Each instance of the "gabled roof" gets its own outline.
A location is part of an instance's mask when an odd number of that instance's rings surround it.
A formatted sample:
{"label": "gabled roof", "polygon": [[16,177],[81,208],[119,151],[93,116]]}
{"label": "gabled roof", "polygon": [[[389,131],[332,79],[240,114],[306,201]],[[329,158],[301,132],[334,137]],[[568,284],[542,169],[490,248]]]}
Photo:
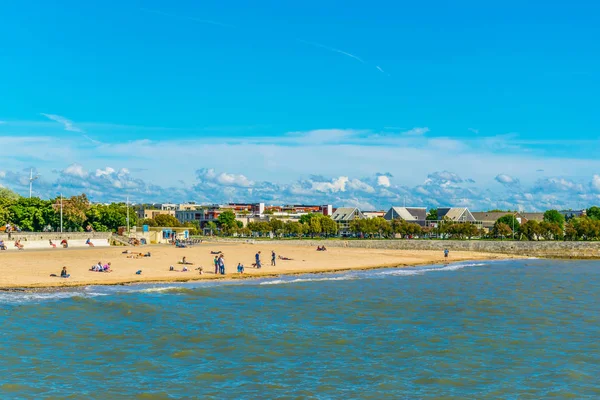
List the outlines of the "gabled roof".
{"label": "gabled roof", "polygon": [[527,220],[534,220],[539,222],[543,221],[544,213],[538,212],[533,212],[531,213],[520,213],[521,217]]}
{"label": "gabled roof", "polygon": [[364,218],[364,217],[358,208],[354,207],[341,207],[336,209],[331,218],[335,221],[347,221],[355,219],[354,215],[358,213],[358,218]]}
{"label": "gabled roof", "polygon": [[425,207],[391,207],[386,214],[384,218],[390,220],[394,219],[399,218],[406,221],[421,221],[425,220],[427,215]]}
{"label": "gabled roof", "polygon": [[446,218],[452,221],[458,221],[462,220],[467,221],[475,221],[475,219],[468,209],[463,207],[458,208],[456,207],[451,208],[447,207],[442,208],[438,208],[438,219],[441,220]]}
{"label": "gabled roof", "polygon": [[520,214],[515,212],[472,212],[473,217],[478,221],[491,221],[495,222],[496,221],[500,218],[506,215],[514,215],[518,218]]}

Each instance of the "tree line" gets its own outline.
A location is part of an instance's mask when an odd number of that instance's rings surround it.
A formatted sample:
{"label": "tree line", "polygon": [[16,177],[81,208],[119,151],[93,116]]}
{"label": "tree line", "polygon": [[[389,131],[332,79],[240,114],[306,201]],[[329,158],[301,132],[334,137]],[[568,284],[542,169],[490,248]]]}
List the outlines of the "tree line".
{"label": "tree line", "polygon": [[[46,200],[35,197],[31,198],[23,197],[6,188],[0,188],[0,225],[4,227],[8,224],[22,231],[42,232],[47,231],[60,231],[61,197]],[[119,227],[127,226],[127,207],[126,203],[96,204],[91,204],[86,194],[62,198],[63,232],[78,232],[92,229],[96,231],[111,231],[116,232]],[[130,225],[134,225],[137,221],[136,214],[130,206]]]}

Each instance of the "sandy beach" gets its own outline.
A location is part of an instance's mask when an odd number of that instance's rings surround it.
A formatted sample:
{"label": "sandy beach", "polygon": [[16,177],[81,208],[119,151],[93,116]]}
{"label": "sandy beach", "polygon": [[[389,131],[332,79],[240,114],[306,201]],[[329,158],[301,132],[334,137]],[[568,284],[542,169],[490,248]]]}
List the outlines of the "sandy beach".
{"label": "sandy beach", "polygon": [[[280,246],[238,243],[207,243],[184,249],[161,245],[132,248],[121,247],[76,249],[56,249],[35,251],[5,252],[0,253],[0,288],[56,287],[107,284],[126,284],[140,282],[172,282],[205,279],[230,279],[277,275],[388,267],[409,266],[440,263],[444,262],[443,253],[436,251],[422,251],[331,248],[324,252],[318,252],[315,248],[303,246]],[[471,252],[451,252],[448,262],[472,260],[502,259],[514,257],[505,255]],[[212,251],[222,251],[225,255],[226,275],[215,275]],[[107,273],[90,271],[91,266],[99,262],[111,264],[113,272]],[[133,252],[151,252],[152,257],[133,259],[122,253],[128,249]],[[273,249],[277,255],[293,259],[286,261],[277,259],[277,266],[271,266],[271,253]],[[256,251],[261,251],[262,269],[252,267]],[[184,257],[194,264],[188,266],[189,272],[181,272],[183,266],[177,263]],[[59,276],[63,266],[67,267],[70,278],[50,277],[51,273]],[[238,261],[245,265],[245,273],[241,275],[237,273]],[[204,272],[201,276],[196,268],[201,266]],[[177,271],[168,271],[172,264]],[[141,275],[134,274],[141,269]]]}

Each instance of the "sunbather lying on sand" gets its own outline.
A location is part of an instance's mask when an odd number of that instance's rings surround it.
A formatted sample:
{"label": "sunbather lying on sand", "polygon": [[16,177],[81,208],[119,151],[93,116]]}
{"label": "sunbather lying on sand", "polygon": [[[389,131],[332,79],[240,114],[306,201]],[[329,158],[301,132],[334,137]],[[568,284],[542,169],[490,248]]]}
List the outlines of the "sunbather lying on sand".
{"label": "sunbather lying on sand", "polygon": [[293,259],[286,257],[284,257],[280,255],[277,257],[281,260],[293,260]]}

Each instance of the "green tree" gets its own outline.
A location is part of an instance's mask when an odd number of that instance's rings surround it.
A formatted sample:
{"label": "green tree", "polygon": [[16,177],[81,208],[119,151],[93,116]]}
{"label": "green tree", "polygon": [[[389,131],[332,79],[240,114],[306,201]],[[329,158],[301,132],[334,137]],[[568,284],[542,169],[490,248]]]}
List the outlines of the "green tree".
{"label": "green tree", "polygon": [[[124,203],[112,203],[108,205],[100,204],[91,205],[86,213],[87,221],[97,231],[109,231],[116,232],[118,228],[127,226],[127,205]],[[130,207],[129,214],[129,226],[135,226],[137,222],[137,214]]]}
{"label": "green tree", "polygon": [[284,222],[278,219],[275,218],[270,221],[269,222],[271,227],[271,231],[272,231],[274,235],[279,236],[284,232],[284,226],[285,226]]}
{"label": "green tree", "polygon": [[434,208],[430,209],[426,217],[426,220],[437,221],[438,219],[438,212],[437,208]]}
{"label": "green tree", "polygon": [[325,235],[330,236],[336,235],[338,231],[338,226],[336,222],[329,216],[324,216],[320,219],[322,230],[322,231]]}
{"label": "green tree", "polygon": [[303,224],[307,224],[312,218],[318,215],[317,213],[308,213],[300,216],[299,222]]}
{"label": "green tree", "polygon": [[[71,197],[63,200],[63,225],[72,230],[83,231],[87,218],[86,214],[90,207],[90,203],[85,193],[80,195]],[[57,207],[60,207],[60,200],[57,200]]]}
{"label": "green tree", "polygon": [[54,210],[52,201],[35,198],[20,198],[8,207],[8,221],[15,224],[25,231],[34,231],[41,232],[48,224],[55,230],[59,225],[59,218]]}
{"label": "green tree", "polygon": [[234,226],[236,219],[235,220],[236,217],[234,212],[230,210],[226,210],[219,215],[217,219],[217,224],[221,227],[230,227]]}
{"label": "green tree", "polygon": [[550,223],[557,224],[561,229],[564,228],[565,219],[564,216],[559,211],[555,210],[548,210],[544,212],[543,221]]}
{"label": "green tree", "polygon": [[515,215],[511,214],[507,214],[499,218],[496,222],[496,224],[499,223],[503,223],[510,227],[511,229],[511,233],[514,229],[514,232],[517,232],[520,227],[520,224]]}
{"label": "green tree", "polygon": [[209,221],[206,225],[206,227],[210,232],[211,235],[213,235],[217,234],[217,226],[215,222],[211,221]]}
{"label": "green tree", "polygon": [[149,218],[148,218],[141,220],[140,225],[140,226],[147,225],[150,227],[157,227],[158,225],[155,219]]}
{"label": "green tree", "polygon": [[497,221],[494,226],[493,231],[493,233],[495,237],[499,237],[502,239],[511,235],[512,235],[513,232],[509,225],[505,223]]}
{"label": "green tree", "polygon": [[289,221],[285,224],[284,228],[284,232],[289,235],[297,237],[301,237],[303,233],[303,226],[300,222],[294,221]]}
{"label": "green tree", "polygon": [[567,240],[571,240],[571,241],[579,239],[577,230],[576,230],[574,222],[571,220],[566,224],[565,229],[565,237]]}
{"label": "green tree", "polygon": [[586,210],[586,216],[594,220],[600,220],[600,207],[594,206],[592,206]]}
{"label": "green tree", "polygon": [[156,221],[157,226],[162,227],[178,227],[181,225],[179,221],[175,216],[167,214],[159,214],[154,217],[155,223]]}
{"label": "green tree", "polygon": [[541,234],[540,227],[538,222],[534,220],[529,220],[520,226],[519,232],[529,240],[537,240]]}

